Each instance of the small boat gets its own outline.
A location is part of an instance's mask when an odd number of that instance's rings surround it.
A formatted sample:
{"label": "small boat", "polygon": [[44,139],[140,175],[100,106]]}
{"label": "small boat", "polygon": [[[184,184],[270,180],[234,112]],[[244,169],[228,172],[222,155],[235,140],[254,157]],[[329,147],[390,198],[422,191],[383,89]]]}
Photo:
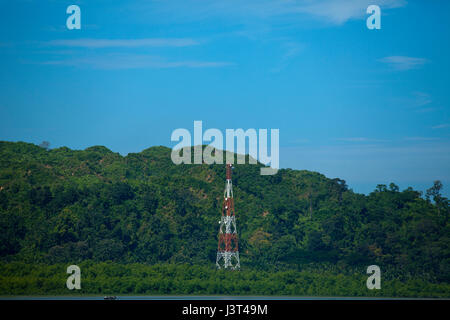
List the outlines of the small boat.
{"label": "small boat", "polygon": [[104,300],[117,300],[117,296],[106,296],[105,295]]}

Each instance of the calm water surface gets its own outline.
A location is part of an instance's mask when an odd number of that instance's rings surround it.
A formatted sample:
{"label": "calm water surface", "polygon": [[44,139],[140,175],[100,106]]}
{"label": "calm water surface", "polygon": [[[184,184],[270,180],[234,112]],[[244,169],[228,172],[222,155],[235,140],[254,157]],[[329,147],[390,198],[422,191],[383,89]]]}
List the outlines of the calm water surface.
{"label": "calm water surface", "polygon": [[[123,295],[125,296],[116,296],[118,300],[259,300],[257,301],[264,300],[412,300],[409,298],[391,298],[369,297],[305,297],[263,296],[129,296]],[[14,297],[0,297],[0,300],[104,300],[104,296],[16,296]],[[425,300],[420,298],[416,300]]]}

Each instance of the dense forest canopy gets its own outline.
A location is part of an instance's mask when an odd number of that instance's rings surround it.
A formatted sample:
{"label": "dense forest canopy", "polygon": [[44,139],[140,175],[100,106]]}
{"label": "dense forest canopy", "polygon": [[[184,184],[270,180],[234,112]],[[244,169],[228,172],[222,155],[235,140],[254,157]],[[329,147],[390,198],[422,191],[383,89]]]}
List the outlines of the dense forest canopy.
{"label": "dense forest canopy", "polygon": [[[224,165],[174,165],[170,158],[171,149],[164,147],[152,147],[141,152],[122,156],[98,145],[79,152],[65,147],[52,149],[27,143],[0,142],[0,263],[35,263],[48,264],[110,261],[121,264],[177,264],[198,265],[215,268],[218,222],[220,218],[225,176]],[[449,201],[439,193],[443,186],[437,181],[424,196],[411,188],[401,191],[393,182],[378,186],[368,196],[355,193],[341,179],[330,179],[319,173],[302,170],[281,169],[274,176],[260,176],[260,165],[235,165],[233,179],[242,269],[272,271],[299,271],[312,265],[333,266],[345,271],[377,263],[391,277],[417,276],[431,283],[450,283],[450,248]]]}

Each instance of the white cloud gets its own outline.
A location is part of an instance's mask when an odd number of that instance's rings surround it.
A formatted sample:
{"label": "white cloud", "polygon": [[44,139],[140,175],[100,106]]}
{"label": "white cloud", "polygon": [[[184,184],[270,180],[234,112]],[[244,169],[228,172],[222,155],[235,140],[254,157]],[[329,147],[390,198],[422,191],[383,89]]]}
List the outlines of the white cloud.
{"label": "white cloud", "polygon": [[364,137],[351,137],[349,138],[336,138],[335,140],[339,141],[354,142],[364,142],[369,141],[369,139]]}
{"label": "white cloud", "polygon": [[[147,68],[176,68],[180,67],[193,68],[209,68],[222,67],[234,65],[234,63],[223,61],[213,61],[193,60],[171,61],[163,57],[159,56],[144,54],[137,54],[130,52],[113,52],[117,49],[125,49],[125,51],[143,47],[185,47],[201,44],[197,41],[189,38],[153,38],[131,39],[105,39],[86,38],[82,39],[61,39],[40,43],[43,45],[53,49],[58,48],[71,48],[66,50],[59,50],[49,51],[55,57],[39,63],[44,65],[69,66],[109,70]],[[101,54],[96,51],[82,52],[76,53],[69,50],[77,50],[86,48],[91,49],[105,48],[109,51]]]}
{"label": "white cloud", "polygon": [[304,45],[297,42],[290,41],[283,43],[283,46],[285,51],[284,53],[275,67],[270,70],[273,72],[280,72],[280,71],[288,66],[291,60],[292,60],[303,50],[304,46]]}
{"label": "white cloud", "polygon": [[436,110],[436,108],[433,104],[433,100],[430,94],[423,92],[417,91],[412,93],[408,96],[389,98],[390,102],[397,107],[398,106],[404,107],[412,110],[417,113],[426,113],[431,112]]}
{"label": "white cloud", "polygon": [[390,57],[385,57],[379,60],[380,62],[385,63],[389,65],[394,69],[400,71],[404,71],[414,69],[420,67],[429,62],[429,60],[424,58],[420,58],[404,56],[388,56]]}
{"label": "white cloud", "polygon": [[96,69],[114,70],[123,69],[150,68],[157,68],[157,69],[182,67],[193,68],[209,68],[230,66],[235,64],[230,62],[212,61],[198,61],[194,60],[178,61],[168,61],[162,57],[146,55],[130,54],[109,54],[105,55],[101,55],[78,58],[56,59],[42,62],[41,64],[48,65],[70,66],[79,67],[88,67]]}
{"label": "white cloud", "polygon": [[405,6],[407,1],[399,0],[383,0],[379,1],[369,0],[320,0],[318,1],[295,1],[299,3],[297,9],[300,12],[311,14],[311,15],[324,18],[330,22],[336,24],[341,24],[351,19],[357,19],[366,15],[366,10],[369,5],[375,4],[380,6],[382,10],[386,8],[395,8]]}
{"label": "white cloud", "polygon": [[434,137],[406,137],[405,140],[407,141],[424,142],[429,141],[433,141],[440,140],[440,138]]}
{"label": "white cloud", "polygon": [[366,137],[348,137],[346,138],[338,138],[334,139],[335,141],[350,142],[386,142],[385,140],[368,138]]}
{"label": "white cloud", "polygon": [[380,6],[382,10],[387,9],[405,6],[407,2],[404,0],[229,0],[225,1],[209,0],[194,1],[180,0],[174,0],[170,1],[162,1],[142,2],[143,11],[154,15],[175,16],[177,20],[198,20],[218,17],[229,19],[244,19],[248,22],[248,18],[265,18],[292,15],[307,15],[324,20],[332,24],[342,24],[352,19],[358,19],[366,16],[366,10],[369,5],[376,4]]}
{"label": "white cloud", "polygon": [[422,92],[413,92],[413,94],[415,98],[415,102],[414,107],[422,107],[427,105],[433,102],[430,95],[428,93]]}
{"label": "white cloud", "polygon": [[86,39],[62,39],[45,42],[44,45],[55,46],[70,47],[93,48],[114,48],[123,47],[127,48],[146,47],[182,47],[191,46],[199,44],[197,41],[189,38],[154,38],[132,39],[102,39],[88,38]]}
{"label": "white cloud", "polygon": [[443,124],[437,125],[432,127],[432,129],[441,129],[450,127],[450,124],[448,123]]}
{"label": "white cloud", "polygon": [[423,108],[415,110],[415,112],[420,113],[427,113],[436,111],[436,108],[431,107],[429,108]]}

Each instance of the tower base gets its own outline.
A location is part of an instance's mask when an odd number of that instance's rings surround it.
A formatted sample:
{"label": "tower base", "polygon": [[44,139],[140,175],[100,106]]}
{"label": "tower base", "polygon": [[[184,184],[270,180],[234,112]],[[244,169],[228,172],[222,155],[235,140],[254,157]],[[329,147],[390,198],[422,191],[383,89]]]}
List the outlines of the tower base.
{"label": "tower base", "polygon": [[237,251],[235,252],[217,252],[216,265],[219,269],[223,269],[221,268],[227,269],[236,270],[240,269],[239,252]]}

